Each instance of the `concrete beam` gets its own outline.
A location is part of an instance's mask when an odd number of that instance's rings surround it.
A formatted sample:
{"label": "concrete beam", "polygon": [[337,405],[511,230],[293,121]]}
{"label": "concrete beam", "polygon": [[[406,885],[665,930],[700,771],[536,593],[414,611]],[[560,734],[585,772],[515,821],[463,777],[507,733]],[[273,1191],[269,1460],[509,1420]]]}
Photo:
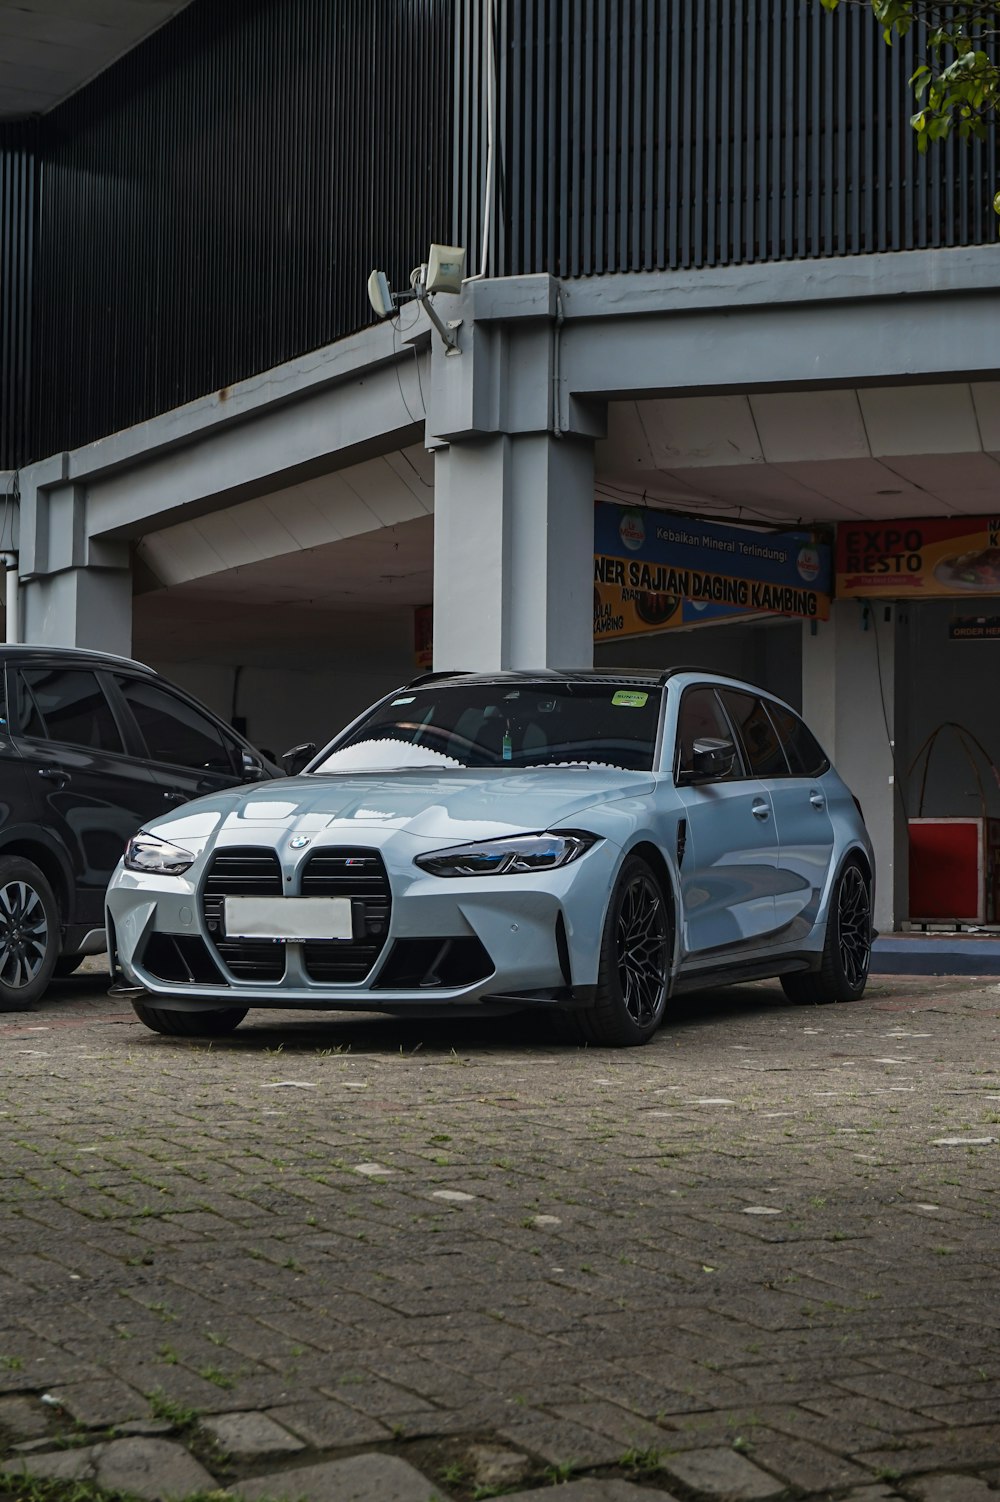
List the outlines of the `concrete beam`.
{"label": "concrete beam", "polygon": [[58,537],[49,522],[85,496],[87,547],[99,540],[128,539],[406,446],[422,439],[424,420],[423,387],[430,378],[426,339],[421,348],[400,345],[396,331],[383,324],[77,450],[41,461],[21,472],[21,487],[26,523],[21,535],[21,573],[26,576],[83,561],[91,563],[109,560],[80,556],[81,540],[75,523],[68,540],[59,524]]}
{"label": "concrete beam", "polygon": [[[973,293],[1000,293],[1000,258],[994,245],[730,266],[681,271],[624,273],[585,278],[561,284],[566,322],[609,316],[647,318],[664,314],[747,308],[779,309],[799,304],[880,300]],[[500,297],[503,289],[516,309],[543,294],[533,284],[548,278],[523,277],[478,284],[475,297],[485,296],[478,287],[494,289],[486,316],[504,317]],[[477,320],[482,317],[478,301],[475,306]]]}
{"label": "concrete beam", "polygon": [[997,365],[995,330],[1000,322],[1000,287],[992,291],[853,302],[820,301],[779,306],[711,308],[640,319],[627,315],[568,321],[562,334],[560,400],[564,421],[569,422],[572,398],[639,399],[665,395],[724,394],[757,390],[780,391],[922,382],[985,380],[995,376]]}

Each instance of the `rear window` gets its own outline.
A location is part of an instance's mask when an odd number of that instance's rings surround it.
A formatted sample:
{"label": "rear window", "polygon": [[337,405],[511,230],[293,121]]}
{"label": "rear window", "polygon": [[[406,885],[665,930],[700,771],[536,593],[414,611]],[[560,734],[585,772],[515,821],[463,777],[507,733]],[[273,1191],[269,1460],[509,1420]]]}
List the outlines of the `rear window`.
{"label": "rear window", "polygon": [[121,738],[109,703],[95,673],[87,670],[60,668],[23,669],[18,675],[19,719],[22,735],[38,739],[49,739],[88,748],[116,752],[123,751]]}
{"label": "rear window", "polygon": [[721,695],[742,742],[753,774],[758,777],[780,777],[789,775],[789,768],[779,736],[761,700],[755,696],[723,688]]}
{"label": "rear window", "polygon": [[656,685],[527,681],[518,683],[414,687],[380,706],[324,755],[314,772],[383,770],[411,767],[498,769],[537,767],[598,766],[640,771],[652,770],[663,689]]}
{"label": "rear window", "polygon": [[797,776],[817,777],[826,772],[830,765],[829,760],[807,726],[792,711],[769,701],[767,707],[780,735],[789,763],[792,775]]}

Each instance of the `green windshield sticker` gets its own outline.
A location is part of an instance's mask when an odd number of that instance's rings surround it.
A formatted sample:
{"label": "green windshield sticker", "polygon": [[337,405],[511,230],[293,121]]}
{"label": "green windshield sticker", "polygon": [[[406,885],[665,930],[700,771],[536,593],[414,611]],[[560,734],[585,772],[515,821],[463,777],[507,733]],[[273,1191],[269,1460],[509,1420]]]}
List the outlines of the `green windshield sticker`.
{"label": "green windshield sticker", "polygon": [[398,698],[392,701],[392,707],[409,704],[414,702],[414,696],[407,697]]}
{"label": "green windshield sticker", "polygon": [[637,691],[619,690],[614,693],[612,700],[613,706],[642,707],[646,705],[649,696],[647,692]]}

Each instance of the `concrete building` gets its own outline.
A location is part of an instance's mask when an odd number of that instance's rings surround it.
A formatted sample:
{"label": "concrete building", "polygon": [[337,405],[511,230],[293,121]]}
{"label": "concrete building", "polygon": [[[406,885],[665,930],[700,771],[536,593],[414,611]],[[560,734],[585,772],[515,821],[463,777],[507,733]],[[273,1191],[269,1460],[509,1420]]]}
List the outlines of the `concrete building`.
{"label": "concrete building", "polygon": [[[908,832],[913,816],[979,818],[986,889],[988,817],[1000,815],[998,639],[955,623],[1000,616],[989,568],[946,544],[930,591],[878,580],[897,524],[975,517],[986,539],[1000,512],[1000,284],[991,147],[918,154],[907,124],[911,42],[887,54],[868,15],[845,8],[832,17],[797,0],[347,0],[66,1],[0,3],[0,220],[3,246],[2,537],[19,586],[7,633],[135,653],[191,688],[269,749],[324,737],[369,700],[414,673],[414,613],[433,604],[433,665],[472,668],[693,661],[755,679],[802,708],[863,804],[879,857],[878,926],[948,915],[914,912],[908,888]],[[837,524],[859,530],[869,581],[816,615],[755,608],[697,618],[677,608],[668,627],[594,642],[595,500],[647,515],[741,527],[750,547],[792,531],[832,545]],[[418,298],[377,323],[364,290],[373,265],[402,290],[434,241],[466,248],[466,282],[431,305],[457,347],[451,351]]]}

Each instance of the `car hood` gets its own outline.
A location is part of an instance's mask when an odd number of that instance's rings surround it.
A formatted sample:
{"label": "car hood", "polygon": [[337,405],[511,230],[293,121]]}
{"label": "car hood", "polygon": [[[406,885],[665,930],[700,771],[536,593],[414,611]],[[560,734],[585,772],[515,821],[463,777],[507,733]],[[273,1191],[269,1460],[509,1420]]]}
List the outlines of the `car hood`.
{"label": "car hood", "polygon": [[313,775],[263,783],[196,800],[146,826],[163,838],[191,848],[212,840],[240,844],[281,839],[297,833],[314,839],[329,830],[340,840],[356,830],[375,828],[438,840],[460,841],[507,833],[566,827],[589,807],[622,797],[640,797],[653,788],[652,775],[611,769],[580,768],[509,771],[408,771],[389,773]]}

